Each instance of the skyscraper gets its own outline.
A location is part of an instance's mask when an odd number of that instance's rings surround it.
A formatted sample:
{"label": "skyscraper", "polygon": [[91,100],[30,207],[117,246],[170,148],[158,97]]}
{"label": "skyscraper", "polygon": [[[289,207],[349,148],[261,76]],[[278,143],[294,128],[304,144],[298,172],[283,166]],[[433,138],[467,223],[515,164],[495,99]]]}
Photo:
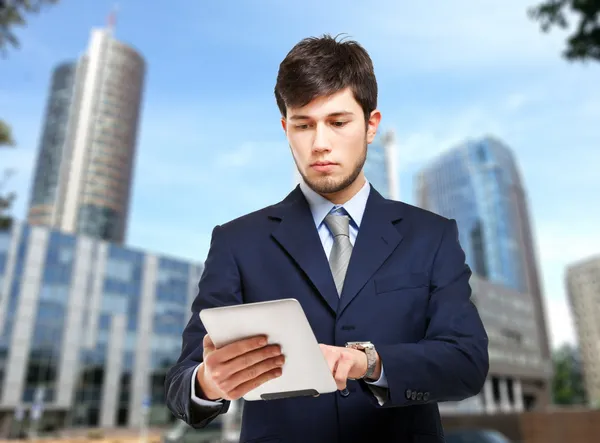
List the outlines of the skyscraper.
{"label": "skyscraper", "polygon": [[51,84],[28,212],[28,223],[49,226],[70,233],[78,233],[118,243],[125,242],[136,148],[139,119],[145,75],[145,62],[136,50],[114,38],[110,28],[93,30],[87,51],[77,62],[61,64],[55,69]]}
{"label": "skyscraper", "polygon": [[[551,357],[540,281],[534,249],[526,197],[519,172],[512,151],[499,140],[489,137],[468,141],[440,155],[419,173],[416,181],[417,205],[426,209],[457,221],[461,245],[465,251],[468,263],[476,276],[491,285],[487,291],[481,291],[481,299],[494,299],[501,291],[506,297],[505,303],[523,304],[524,312],[530,312],[530,321],[535,330],[527,336],[517,330],[515,317],[504,312],[497,311],[495,318],[489,319],[490,342],[505,343],[514,342],[515,346],[533,340],[532,355],[539,354],[540,361],[549,363]],[[543,371],[539,377],[546,378],[547,374]]]}
{"label": "skyscraper", "polygon": [[399,199],[398,188],[398,173],[396,165],[396,155],[395,136],[391,130],[380,135],[368,148],[367,159],[364,167],[365,175],[374,188],[386,198],[397,200]]}
{"label": "skyscraper", "polygon": [[588,399],[591,405],[596,406],[600,405],[600,328],[597,323],[600,316],[600,255],[572,264],[567,268],[566,283],[569,302],[572,310],[582,363],[586,391]]}

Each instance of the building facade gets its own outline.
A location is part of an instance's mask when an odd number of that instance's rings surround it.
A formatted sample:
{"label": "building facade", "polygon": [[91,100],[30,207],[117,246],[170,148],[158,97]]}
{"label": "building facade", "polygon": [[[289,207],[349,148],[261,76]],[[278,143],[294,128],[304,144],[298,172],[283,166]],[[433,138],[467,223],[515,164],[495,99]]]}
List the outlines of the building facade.
{"label": "building facade", "polygon": [[15,411],[20,410],[28,422],[42,412],[38,427],[137,427],[146,416],[151,425],[165,425],[175,420],[164,404],[164,379],[167,371],[176,361],[181,351],[181,334],[190,317],[190,309],[203,268],[201,264],[191,263],[124,247],[82,235],[77,236],[44,227],[15,223],[11,231],[0,231],[0,428],[4,436],[13,428]]}
{"label": "building facade", "polygon": [[[478,140],[469,141],[440,155],[419,173],[416,180],[417,205],[426,209],[457,221],[460,241],[467,257],[467,261],[476,276],[494,287],[516,294],[532,306],[531,316],[528,321],[536,329],[536,333],[525,336],[514,331],[517,326],[507,322],[502,328],[503,333],[514,340],[531,342],[532,336],[540,352],[540,358],[545,362],[550,362],[551,358],[543,299],[526,198],[519,172],[511,150],[499,140],[489,137]],[[547,386],[550,373],[541,373],[531,380],[532,384],[541,383]],[[542,406],[550,401],[548,392],[533,402]]]}
{"label": "building facade", "polygon": [[539,344],[540,338],[539,328],[532,319],[535,313],[534,297],[530,294],[517,291],[502,285],[494,284],[473,274],[470,282],[472,293],[472,299],[477,307],[489,337],[489,347],[490,369],[484,388],[480,394],[462,402],[443,403],[439,406],[442,413],[461,413],[488,414],[518,412],[546,406],[550,400],[548,389],[549,380],[552,376],[552,361],[545,356]]}
{"label": "building facade", "polygon": [[58,201],[61,173],[66,146],[70,144],[68,138],[71,115],[75,110],[78,63],[74,62],[59,64],[53,72],[40,143],[32,188],[32,194],[30,199],[29,218],[30,223],[49,226],[56,224],[58,215]]}
{"label": "building facade", "polygon": [[600,406],[600,272],[600,255],[573,264],[567,268],[566,277],[567,292],[579,345],[579,351],[581,359],[583,376],[588,402],[593,406]]}
{"label": "building facade", "polygon": [[367,157],[364,168],[365,176],[378,192],[386,198],[394,200],[399,200],[398,178],[398,172],[396,164],[396,158],[397,154],[396,150],[395,137],[391,130],[380,135],[368,146]]}
{"label": "building facade", "polygon": [[82,234],[117,243],[125,243],[136,152],[137,138],[146,67],[143,59],[137,51],[114,38],[110,29],[93,29],[87,52],[75,63],[64,64],[57,67],[53,76],[39,150],[28,214],[29,223],[57,228],[65,232]]}

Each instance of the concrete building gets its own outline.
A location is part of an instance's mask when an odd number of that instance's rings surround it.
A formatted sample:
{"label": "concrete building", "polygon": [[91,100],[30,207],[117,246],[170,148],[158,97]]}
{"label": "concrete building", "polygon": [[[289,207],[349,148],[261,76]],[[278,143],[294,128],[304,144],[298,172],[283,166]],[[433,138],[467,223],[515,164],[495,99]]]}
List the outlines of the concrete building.
{"label": "concrete building", "polygon": [[165,425],[176,420],[164,405],[164,376],[180,355],[181,334],[190,317],[190,309],[203,268],[202,264],[188,262],[125,247],[86,236],[69,234],[39,226],[15,223],[11,231],[0,231],[0,432],[4,437],[15,424],[15,411],[24,416],[26,421],[42,416],[39,427],[138,427],[146,410],[150,425]]}
{"label": "concrete building", "polygon": [[118,243],[125,243],[137,141],[137,137],[145,74],[145,62],[136,50],[114,38],[111,28],[92,30],[87,52],[75,62],[63,63],[56,68],[53,74],[38,154],[28,212],[29,224],[49,226],[70,233],[78,233]]}
{"label": "concrete building", "polygon": [[585,387],[589,403],[595,406],[600,405],[600,266],[600,255],[576,262],[567,268],[566,277],[567,294],[573,316],[578,341]]}
{"label": "concrete building", "polygon": [[[492,333],[490,339],[493,350],[497,342],[525,349],[529,356],[536,359],[536,365],[529,365],[522,355],[513,360],[491,352],[492,364],[490,372],[490,379],[516,379],[529,396],[523,400],[530,407],[547,405],[550,401],[551,356],[542,294],[525,193],[516,162],[510,149],[497,139],[488,137],[479,140],[469,141],[439,156],[419,173],[416,180],[417,205],[457,221],[460,240],[467,257],[467,261],[474,273],[480,289],[478,293],[479,306],[495,306],[495,312],[489,316],[486,325]],[[519,320],[515,310],[520,304],[527,314]],[[500,293],[503,301],[496,301]]]}
{"label": "concrete building", "polygon": [[490,373],[483,390],[478,396],[461,402],[439,404],[442,413],[456,413],[491,414],[529,410],[539,407],[545,407],[550,401],[548,387],[552,372],[552,362],[544,355],[540,344],[540,333],[538,325],[533,320],[536,307],[533,294],[516,291],[505,286],[493,283],[474,275],[470,282],[473,293],[473,301],[477,307],[489,337]]}

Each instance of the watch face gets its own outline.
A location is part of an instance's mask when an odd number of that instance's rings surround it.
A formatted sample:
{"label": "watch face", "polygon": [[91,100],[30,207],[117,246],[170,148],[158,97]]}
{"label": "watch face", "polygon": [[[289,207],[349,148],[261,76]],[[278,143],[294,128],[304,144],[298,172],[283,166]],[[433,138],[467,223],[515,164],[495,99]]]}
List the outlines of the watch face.
{"label": "watch face", "polygon": [[373,348],[375,346],[370,342],[348,342],[345,346],[350,347],[357,349],[362,350],[369,348]]}

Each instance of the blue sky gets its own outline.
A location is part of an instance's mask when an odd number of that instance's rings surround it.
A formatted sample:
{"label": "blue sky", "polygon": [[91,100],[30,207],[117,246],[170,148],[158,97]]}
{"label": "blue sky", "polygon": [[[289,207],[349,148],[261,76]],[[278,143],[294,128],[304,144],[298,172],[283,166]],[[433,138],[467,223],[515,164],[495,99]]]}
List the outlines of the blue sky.
{"label": "blue sky", "polygon": [[[213,226],[281,199],[292,189],[293,166],[272,92],[279,63],[295,43],[305,36],[345,33],[361,42],[372,55],[379,83],[383,129],[394,129],[398,137],[401,199],[413,204],[413,174],[426,162],[462,140],[490,134],[500,138],[515,150],[527,189],[555,345],[574,338],[565,298],[563,278],[565,264],[600,252],[600,177],[597,170],[600,163],[600,110],[599,65],[569,64],[560,57],[565,33],[542,34],[526,14],[527,2],[480,0],[412,2],[379,1],[371,9],[361,2],[307,0],[300,4],[263,0],[220,2],[121,0],[115,36],[139,49],[148,63],[128,239],[129,245],[197,261],[204,260]],[[23,47],[0,62],[0,115],[12,124],[19,147],[1,157],[17,170],[9,185],[20,193],[14,215],[24,218],[51,70],[55,64],[78,56],[85,51],[91,27],[104,25],[113,2],[62,0],[60,4],[29,20],[29,27],[18,32]]]}

